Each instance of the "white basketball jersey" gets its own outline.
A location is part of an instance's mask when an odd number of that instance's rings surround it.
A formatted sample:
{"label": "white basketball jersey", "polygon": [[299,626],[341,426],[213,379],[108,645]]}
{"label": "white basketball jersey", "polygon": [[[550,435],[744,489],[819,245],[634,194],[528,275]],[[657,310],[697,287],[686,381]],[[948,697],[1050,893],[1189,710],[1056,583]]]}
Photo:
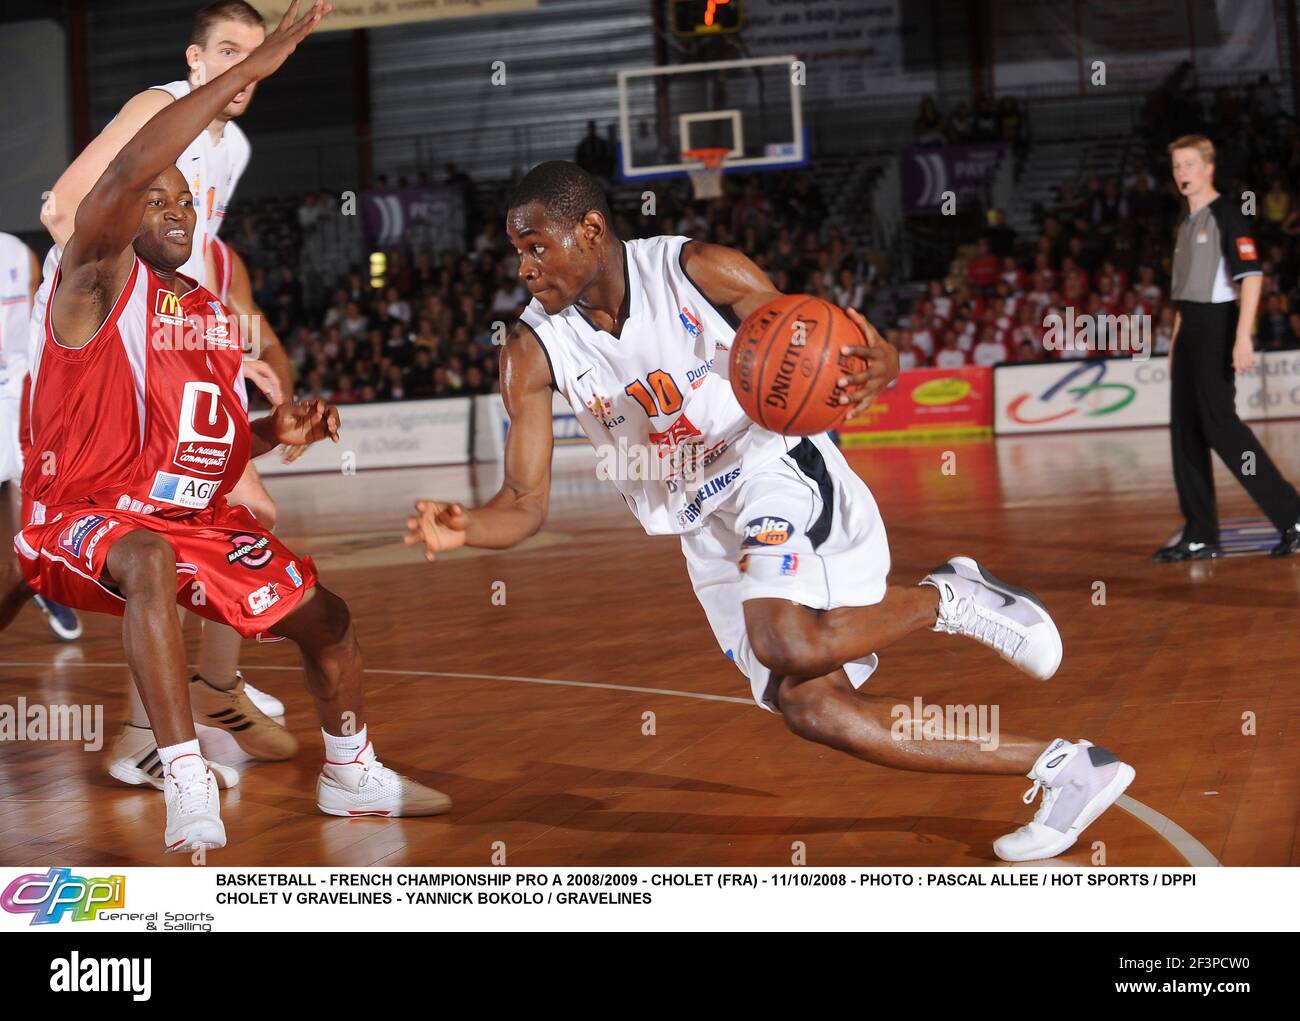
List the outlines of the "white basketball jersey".
{"label": "white basketball jersey", "polygon": [[599,456],[598,473],[614,482],[648,534],[693,532],[736,487],[745,472],[784,454],[791,444],[782,436],[759,427],[747,417],[733,395],[727,376],[729,349],[735,331],[688,277],[680,261],[687,237],[665,236],[623,242],[629,314],[619,337],[595,328],[576,304],[551,317],[534,298],[520,318],[533,330],[548,358],[557,390],[566,398]]}
{"label": "white basketball jersey", "polygon": [[[16,380],[20,388],[22,377],[26,374],[29,312],[31,297],[31,253],[25,244],[13,235],[0,232],[0,380]],[[13,383],[0,382],[0,392]]]}
{"label": "white basketball jersey", "polygon": [[[234,121],[226,122],[221,139],[214,143],[206,127],[187,147],[175,163],[185,177],[193,198],[196,220],[190,257],[177,271],[202,284],[207,284],[204,254],[210,239],[217,236],[236,185],[250,159],[251,147],[246,136]],[[61,249],[55,245],[48,252],[43,263],[41,281],[30,316],[28,350],[34,352],[42,337],[45,311],[55,270],[61,257]],[[189,94],[191,88],[186,80],[150,87],[166,92],[177,100]]]}
{"label": "white basketball jersey", "polygon": [[[204,255],[210,239],[217,236],[238,181],[248,164],[251,154],[251,147],[246,136],[232,120],[225,124],[221,138],[215,143],[206,127],[190,144],[175,163],[186,179],[193,197],[197,220],[190,259],[178,271],[206,285]],[[176,81],[169,84],[151,87],[168,93],[178,100],[189,94],[192,89],[187,81]]]}

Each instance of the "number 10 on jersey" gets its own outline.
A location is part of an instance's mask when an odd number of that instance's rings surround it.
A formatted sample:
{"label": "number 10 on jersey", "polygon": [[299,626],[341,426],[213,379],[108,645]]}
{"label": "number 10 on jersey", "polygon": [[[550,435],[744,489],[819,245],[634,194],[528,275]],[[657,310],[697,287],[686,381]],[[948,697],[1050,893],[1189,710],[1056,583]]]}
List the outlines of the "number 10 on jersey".
{"label": "number 10 on jersey", "polygon": [[659,414],[668,415],[677,413],[682,408],[683,400],[681,392],[670,374],[663,370],[653,370],[646,378],[644,382],[639,379],[625,387],[625,392],[637,401],[648,416],[652,418]]}

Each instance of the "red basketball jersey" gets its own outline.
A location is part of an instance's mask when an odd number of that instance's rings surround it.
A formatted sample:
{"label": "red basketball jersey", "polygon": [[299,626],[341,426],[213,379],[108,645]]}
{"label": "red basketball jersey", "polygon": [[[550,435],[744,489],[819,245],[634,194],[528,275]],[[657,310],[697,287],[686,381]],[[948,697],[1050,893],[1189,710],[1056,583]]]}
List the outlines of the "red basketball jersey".
{"label": "red basketball jersey", "polygon": [[47,512],[81,502],[170,518],[183,518],[222,499],[239,479],[250,457],[251,440],[242,370],[242,352],[234,318],[204,287],[196,285],[179,298],[137,257],[125,285],[103,325],[83,348],[68,348],[57,342],[52,322],[53,295],[60,282],[56,272],[42,335],[31,364],[30,453],[23,474],[23,496],[32,503],[28,521],[43,521]]}

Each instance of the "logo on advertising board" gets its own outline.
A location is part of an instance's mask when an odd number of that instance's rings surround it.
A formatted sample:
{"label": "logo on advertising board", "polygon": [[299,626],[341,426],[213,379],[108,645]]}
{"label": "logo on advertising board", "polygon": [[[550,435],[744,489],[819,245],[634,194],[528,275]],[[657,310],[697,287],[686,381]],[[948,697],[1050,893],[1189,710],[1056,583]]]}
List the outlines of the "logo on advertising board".
{"label": "logo on advertising board", "polygon": [[1137,395],[1137,387],[1125,382],[1106,382],[1107,363],[1102,361],[1081,363],[1066,369],[1058,379],[1035,396],[1032,392],[1024,391],[1012,398],[1005,406],[1006,413],[1012,422],[1021,425],[1042,425],[1072,418],[1093,419],[1114,414],[1131,404]]}
{"label": "logo on advertising board", "polygon": [[912,400],[920,405],[933,406],[953,404],[967,396],[973,390],[970,381],[959,378],[950,377],[925,382],[914,388],[911,394]]}

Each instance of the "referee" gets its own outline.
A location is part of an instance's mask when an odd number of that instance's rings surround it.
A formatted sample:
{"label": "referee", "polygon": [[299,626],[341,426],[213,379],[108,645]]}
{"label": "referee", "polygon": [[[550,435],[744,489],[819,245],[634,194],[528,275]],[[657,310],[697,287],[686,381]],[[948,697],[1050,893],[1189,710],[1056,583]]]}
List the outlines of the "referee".
{"label": "referee", "polygon": [[[1185,524],[1179,541],[1154,553],[1154,561],[1165,563],[1221,557],[1210,452],[1213,448],[1282,535],[1270,554],[1280,558],[1300,551],[1300,495],[1278,470],[1253,433],[1236,413],[1234,372],[1248,372],[1255,363],[1251,336],[1262,287],[1260,260],[1251,225],[1236,205],[1214,190],[1215,151],[1208,138],[1188,134],[1169,144],[1174,181],[1187,202],[1187,214],[1179,221],[1173,263],[1171,296],[1177,311],[1169,355],[1171,383],[1171,435],[1174,476]],[[1233,284],[1240,282],[1240,306]]]}

